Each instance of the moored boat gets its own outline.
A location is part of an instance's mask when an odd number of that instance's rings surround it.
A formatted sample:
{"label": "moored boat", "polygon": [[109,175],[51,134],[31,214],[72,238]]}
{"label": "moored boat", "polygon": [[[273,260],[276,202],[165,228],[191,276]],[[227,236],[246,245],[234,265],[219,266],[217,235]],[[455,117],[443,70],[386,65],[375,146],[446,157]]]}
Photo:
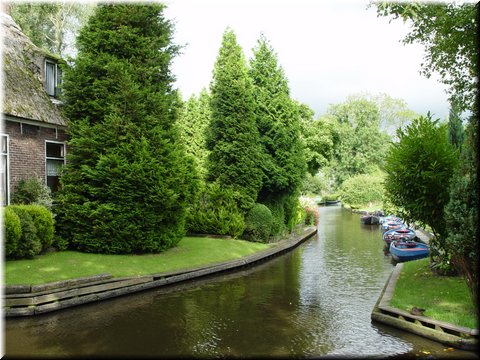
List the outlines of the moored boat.
{"label": "moored boat", "polygon": [[381,225],[382,230],[384,233],[390,230],[394,229],[398,229],[404,227],[405,227],[405,225],[402,221],[398,220],[394,221],[389,221],[382,223],[382,227]]}
{"label": "moored boat", "polygon": [[368,214],[369,215],[364,215],[360,217],[360,220],[362,224],[369,225],[378,225],[380,220],[379,217],[374,215]]}
{"label": "moored boat", "polygon": [[416,238],[416,234],[415,230],[408,228],[404,227],[396,228],[392,229],[385,232],[382,237],[387,246],[394,240],[403,241],[410,241],[415,239]]}
{"label": "moored boat", "polygon": [[389,251],[392,256],[396,261],[401,262],[415,260],[424,258],[429,256],[429,246],[425,244],[419,242],[411,241],[405,241],[393,240],[390,245]]}

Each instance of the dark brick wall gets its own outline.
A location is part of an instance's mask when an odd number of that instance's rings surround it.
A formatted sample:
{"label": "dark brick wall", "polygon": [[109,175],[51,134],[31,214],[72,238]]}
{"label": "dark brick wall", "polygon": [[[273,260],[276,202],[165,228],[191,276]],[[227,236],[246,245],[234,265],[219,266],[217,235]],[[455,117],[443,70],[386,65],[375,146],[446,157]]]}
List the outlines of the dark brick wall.
{"label": "dark brick wall", "polygon": [[62,142],[66,141],[67,137],[65,130],[30,125],[23,123],[23,134],[21,131],[21,124],[6,120],[4,123],[4,133],[9,135],[10,182],[10,195],[11,197],[16,186],[19,181],[32,175],[36,175],[45,182],[45,140]]}

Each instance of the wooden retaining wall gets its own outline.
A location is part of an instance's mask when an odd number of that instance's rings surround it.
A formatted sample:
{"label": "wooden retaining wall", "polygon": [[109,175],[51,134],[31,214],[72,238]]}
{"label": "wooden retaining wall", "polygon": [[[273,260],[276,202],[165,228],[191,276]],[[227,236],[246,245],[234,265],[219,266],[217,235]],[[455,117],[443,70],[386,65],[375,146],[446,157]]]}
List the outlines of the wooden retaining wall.
{"label": "wooden retaining wall", "polygon": [[221,272],[249,266],[276,256],[291,250],[317,233],[317,227],[310,227],[302,230],[296,235],[292,235],[292,239],[280,241],[275,247],[238,259],[194,268],[156,274],[146,276],[115,278],[108,274],[104,274],[37,285],[13,285],[4,287],[4,316],[9,317],[28,316],[35,315],[114,297],[162,286],[169,285]]}
{"label": "wooden retaining wall", "polygon": [[479,333],[478,329],[471,329],[436,320],[423,316],[412,315],[408,312],[390,306],[390,301],[394,292],[395,286],[404,263],[398,263],[392,272],[372,312],[371,317],[372,321],[381,323],[401,329],[459,349],[468,350],[476,350],[478,346],[478,339]]}

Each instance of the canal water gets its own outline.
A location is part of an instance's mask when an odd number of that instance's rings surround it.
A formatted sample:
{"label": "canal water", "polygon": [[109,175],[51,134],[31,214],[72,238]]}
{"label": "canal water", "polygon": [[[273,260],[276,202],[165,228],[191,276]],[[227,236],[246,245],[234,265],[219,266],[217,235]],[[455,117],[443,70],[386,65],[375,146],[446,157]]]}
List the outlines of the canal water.
{"label": "canal water", "polygon": [[445,346],[392,328],[371,324],[370,314],[393,268],[390,258],[384,254],[379,227],[361,225],[357,214],[353,214],[338,206],[320,207],[320,222],[317,236],[308,240],[293,251],[257,266],[233,273],[222,274],[191,283],[153,290],[28,318],[5,319],[5,348],[7,355],[23,357],[115,356],[132,357],[297,357],[304,358],[328,356],[352,357],[423,356],[437,357],[458,355],[471,358],[472,353],[447,350]]}

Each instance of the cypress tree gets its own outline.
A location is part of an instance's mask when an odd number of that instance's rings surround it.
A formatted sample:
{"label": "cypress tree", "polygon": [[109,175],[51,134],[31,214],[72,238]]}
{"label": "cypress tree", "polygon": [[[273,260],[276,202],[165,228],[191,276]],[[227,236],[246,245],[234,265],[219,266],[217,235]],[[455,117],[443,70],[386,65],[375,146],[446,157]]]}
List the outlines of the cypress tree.
{"label": "cypress tree", "polygon": [[55,200],[59,233],[75,248],[83,251],[105,253],[131,253],[158,252],[175,245],[183,237],[187,202],[195,190],[193,164],[180,143],[176,121],[179,107],[177,92],[172,89],[173,77],[169,69],[172,58],[178,53],[178,47],[172,44],[173,25],[163,17],[164,6],[159,4],[139,5],[127,4],[101,4],[78,37],[79,51],[74,66],[65,72],[64,91],[65,112],[70,121],[70,139],[65,172],[62,178],[62,189]]}
{"label": "cypress tree", "polygon": [[262,172],[259,161],[261,155],[258,131],[255,122],[253,88],[242,49],[237,43],[235,34],[231,29],[227,29],[223,35],[221,47],[213,71],[213,78],[210,86],[212,118],[207,133],[207,147],[210,151],[208,159],[208,181],[217,182],[223,187],[230,187],[235,192],[238,205],[244,211],[248,211],[253,205],[257,198],[258,192],[262,184]]}
{"label": "cypress tree", "polygon": [[185,102],[181,116],[179,118],[179,122],[181,133],[182,142],[185,144],[187,152],[194,157],[198,173],[204,181],[206,177],[206,163],[208,155],[208,151],[206,147],[205,133],[207,128],[209,125],[211,116],[210,103],[210,98],[206,89],[202,89],[197,99],[196,95],[193,95]]}
{"label": "cypress tree", "polygon": [[258,41],[257,47],[253,49],[253,57],[250,61],[250,75],[254,84],[256,123],[259,131],[262,150],[262,168],[264,175],[263,185],[259,194],[259,201],[269,205],[275,213],[276,205],[284,206],[285,198],[292,197],[298,197],[301,183],[306,171],[306,162],[300,135],[301,127],[298,109],[294,101],[290,98],[288,82],[282,68],[278,63],[277,57],[267,39],[262,35]]}
{"label": "cypress tree", "polygon": [[465,133],[464,129],[460,115],[460,112],[457,105],[453,104],[450,108],[448,122],[448,136],[450,143],[454,145],[458,149],[460,149],[464,141],[465,137]]}

